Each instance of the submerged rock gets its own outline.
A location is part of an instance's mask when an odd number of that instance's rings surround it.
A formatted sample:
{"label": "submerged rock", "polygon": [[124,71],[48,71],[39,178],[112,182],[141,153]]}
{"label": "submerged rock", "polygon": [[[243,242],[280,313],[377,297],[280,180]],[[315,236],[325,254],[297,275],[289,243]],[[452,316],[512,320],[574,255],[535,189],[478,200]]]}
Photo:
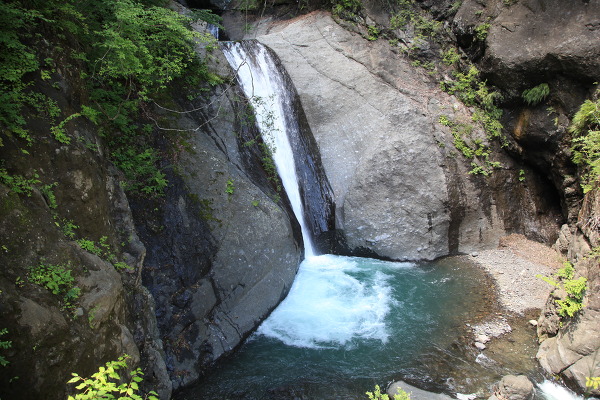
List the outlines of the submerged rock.
{"label": "submerged rock", "polygon": [[408,384],[402,381],[398,381],[390,385],[387,392],[391,399],[398,391],[400,389],[406,392],[410,395],[411,400],[450,400],[453,398],[445,394],[439,393],[429,392],[418,388]]}

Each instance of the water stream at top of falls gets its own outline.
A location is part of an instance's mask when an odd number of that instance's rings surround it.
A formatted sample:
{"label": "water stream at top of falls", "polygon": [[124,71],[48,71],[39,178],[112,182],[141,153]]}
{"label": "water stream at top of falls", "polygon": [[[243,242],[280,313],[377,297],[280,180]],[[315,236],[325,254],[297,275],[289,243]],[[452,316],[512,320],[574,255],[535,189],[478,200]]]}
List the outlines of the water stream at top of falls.
{"label": "water stream at top of falls", "polygon": [[[289,92],[286,88],[281,75],[271,55],[263,45],[255,41],[244,42],[223,42],[222,48],[229,63],[235,71],[239,82],[246,96],[253,106],[258,126],[263,140],[269,147],[272,153],[273,159],[296,218],[300,224],[306,257],[310,257],[315,255],[312,239],[305,218],[296,168],[294,152],[290,143],[289,135],[297,135],[299,130],[298,123],[292,116],[292,100]],[[246,47],[250,47],[251,51],[246,51]]]}

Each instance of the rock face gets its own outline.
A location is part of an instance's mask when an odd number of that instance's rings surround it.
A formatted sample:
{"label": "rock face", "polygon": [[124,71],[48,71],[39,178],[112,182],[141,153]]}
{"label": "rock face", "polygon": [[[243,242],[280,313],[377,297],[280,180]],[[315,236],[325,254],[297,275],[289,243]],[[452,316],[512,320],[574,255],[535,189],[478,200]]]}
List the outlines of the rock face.
{"label": "rock face", "polygon": [[[590,94],[589,90],[598,79],[600,52],[599,27],[600,1],[574,1],[566,11],[563,2],[557,1],[521,1],[509,3],[497,0],[485,2],[469,0],[463,2],[452,22],[453,30],[462,47],[480,61],[478,65],[490,82],[502,89],[506,108],[510,109],[505,119],[505,126],[512,134],[517,146],[511,150],[529,164],[534,166],[552,182],[560,197],[564,215],[571,223],[575,223],[582,195],[576,177],[576,169],[571,161],[569,136],[566,130],[569,120],[585,98]],[[542,83],[549,84],[549,95],[538,104],[526,105],[522,98],[522,92]],[[489,27],[485,40],[476,39],[475,30],[485,24]]]}
{"label": "rock face", "polygon": [[[193,381],[218,358],[232,351],[282,299],[290,288],[301,258],[302,246],[299,229],[287,206],[285,195],[276,193],[261,165],[262,152],[252,118],[241,93],[234,86],[222,85],[210,97],[196,100],[193,105],[185,98],[183,107],[196,109],[195,113],[165,113],[163,122],[194,133],[187,142],[188,151],[172,152],[163,135],[156,135],[155,148],[166,149],[163,167],[171,184],[163,197],[141,198],[134,195],[127,197],[119,183],[125,179],[108,160],[97,126],[81,117],[67,126],[72,142],[66,146],[49,137],[50,126],[35,126],[31,134],[34,139],[26,154],[16,138],[2,136],[2,178],[0,182],[0,265],[0,333],[0,340],[12,342],[0,355],[9,362],[0,375],[0,397],[17,399],[65,399],[71,372],[90,377],[104,363],[128,353],[133,367],[142,366],[148,390],[157,390],[161,399],[169,399],[173,390]],[[64,298],[32,280],[32,267],[54,265],[67,269],[81,295],[68,304]],[[51,87],[48,91],[68,114],[80,109],[76,94]],[[6,178],[5,174],[31,179],[25,189]],[[132,268],[118,271],[114,262],[125,262]],[[74,88],[72,82],[62,82],[61,87]],[[80,246],[74,239],[89,241]],[[225,76],[231,73],[227,67],[221,72]],[[187,115],[173,121],[173,115]]]}
{"label": "rock face", "polygon": [[[221,356],[228,354],[246,338],[284,297],[291,286],[301,258],[302,251],[299,227],[282,201],[276,202],[277,193],[270,187],[266,174],[260,170],[260,152],[252,154],[260,146],[248,144],[260,140],[242,94],[233,87],[224,85],[207,99],[199,99],[192,105],[197,111],[175,121],[177,127],[195,132],[189,139],[190,151],[181,153],[177,162],[179,176],[171,176],[172,187],[168,190],[166,199],[158,206],[145,202],[135,204],[134,209],[139,231],[148,249],[142,280],[155,298],[159,329],[164,340],[167,366],[175,389],[192,382]],[[228,62],[222,57],[219,64],[226,66]],[[232,74],[226,67],[220,73]],[[190,104],[183,100],[184,107],[191,108]],[[157,207],[158,213],[150,212]]]}
{"label": "rock face", "polygon": [[[596,0],[588,1],[573,1],[567,11],[560,0],[543,1],[528,0],[517,2],[509,7],[504,6],[498,2],[494,5],[489,4],[487,8],[496,8],[499,12],[493,23],[486,40],[487,46],[482,65],[504,86],[511,81],[513,85],[521,85],[525,82],[542,82],[557,74],[563,74],[578,79],[594,80],[600,68],[600,48],[598,38],[600,30],[600,2]],[[456,18],[457,20],[465,17],[465,13],[472,11],[472,6],[464,4]],[[474,1],[464,2],[473,5]]]}
{"label": "rock face", "polygon": [[[38,136],[36,143],[27,150],[36,157],[24,157],[12,140],[3,147],[3,159],[14,174],[30,174],[32,170],[43,171],[43,182],[32,185],[30,195],[16,193],[7,185],[0,185],[0,219],[0,238],[3,250],[0,254],[0,263],[3,267],[0,279],[0,311],[2,327],[8,329],[2,340],[11,341],[10,348],[3,350],[3,356],[9,363],[2,371],[0,382],[2,397],[25,399],[63,399],[72,371],[87,377],[106,361],[113,360],[124,354],[129,354],[134,364],[145,363],[149,354],[161,354],[162,346],[151,326],[156,323],[152,306],[139,282],[138,276],[145,254],[145,248],[138,239],[127,200],[118,182],[122,177],[106,160],[99,149],[92,150],[78,141],[66,147]],[[68,270],[74,280],[69,286],[80,289],[80,296],[67,303],[62,292],[55,294],[32,278],[33,270],[41,265]],[[105,255],[90,253],[75,242],[74,238],[92,240],[98,244],[104,236],[104,250],[112,253],[112,257],[129,264],[131,271],[119,273]],[[166,367],[160,356],[148,370],[155,371],[148,378],[164,398],[170,396],[171,386],[166,376]],[[91,125],[78,120],[74,133],[82,139],[94,139],[97,130]],[[65,285],[68,279],[54,276],[49,281]],[[72,223],[69,235],[68,222]]]}
{"label": "rock face", "polygon": [[[586,195],[579,217],[579,222],[573,230],[564,227],[557,245],[574,264],[577,271],[577,277],[582,276],[588,280],[586,294],[583,302],[584,308],[574,317],[562,321],[558,315],[555,300],[567,294],[558,290],[550,297],[538,322],[538,335],[545,340],[541,343],[537,356],[542,367],[550,374],[563,376],[568,383],[579,391],[591,391],[586,386],[586,377],[600,376],[600,366],[598,362],[600,351],[600,271],[597,257],[585,257],[593,247],[600,245],[598,230],[596,223],[600,210],[600,197],[595,190]],[[593,389],[592,394],[599,395],[600,391]]]}
{"label": "rock face", "polygon": [[411,67],[407,60],[394,53],[385,42],[370,42],[343,29],[324,13],[313,13],[295,20],[274,24],[263,32],[255,32],[257,39],[274,50],[281,59],[297,89],[309,123],[320,150],[324,168],[334,191],[336,207],[336,228],[341,231],[350,250],[372,252],[391,259],[430,259],[450,253],[467,252],[497,245],[498,238],[507,232],[521,232],[540,240],[555,239],[557,206],[535,178],[507,195],[507,188],[517,186],[517,166],[507,157],[503,161],[506,168],[491,179],[469,175],[470,164],[452,155],[452,135],[437,122],[441,114],[469,116],[468,111],[452,98],[440,92],[426,75]]}

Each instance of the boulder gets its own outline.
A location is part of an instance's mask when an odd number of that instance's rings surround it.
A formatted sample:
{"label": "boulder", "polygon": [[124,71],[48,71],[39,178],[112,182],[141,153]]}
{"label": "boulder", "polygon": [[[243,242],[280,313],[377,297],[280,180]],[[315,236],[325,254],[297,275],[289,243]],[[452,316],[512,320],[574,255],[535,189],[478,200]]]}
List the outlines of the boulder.
{"label": "boulder", "polygon": [[[101,147],[84,146],[84,140],[94,144],[98,139],[96,128],[78,119],[70,128],[70,133],[82,139],[67,146],[60,145],[35,131],[36,144],[28,150],[35,155],[23,160],[19,150],[11,146],[3,146],[4,161],[25,175],[30,168],[41,172],[51,191],[32,188],[31,196],[22,196],[10,191],[4,184],[0,185],[0,216],[3,222],[0,227],[0,236],[4,251],[0,252],[0,264],[6,266],[0,278],[0,315],[7,332],[2,339],[12,342],[2,354],[8,362],[0,378],[1,397],[64,399],[70,386],[66,384],[74,372],[88,377],[106,362],[128,353],[133,367],[145,364],[148,351],[162,351],[160,340],[148,328],[155,320],[154,313],[146,315],[142,312],[151,306],[137,294],[143,291],[138,278],[145,251],[137,236],[127,199],[119,182],[122,178],[104,157]],[[30,269],[43,264],[68,270],[73,280],[71,289],[79,288],[79,296],[74,296],[67,302],[62,294],[56,294],[30,279]],[[157,361],[154,368],[157,374],[148,376],[146,381],[160,392],[163,398],[168,398],[172,392],[170,382],[158,376],[167,369]],[[103,243],[101,255],[91,253],[75,242],[74,238]],[[118,272],[112,263],[116,260],[126,261],[132,270]],[[49,275],[52,282],[67,285],[64,275]],[[70,222],[72,238],[66,228]],[[135,303],[138,309],[128,308]]]}
{"label": "boulder", "polygon": [[[528,0],[517,2],[509,7],[497,7],[500,11],[491,24],[486,41],[487,46],[483,62],[484,69],[492,75],[495,81],[502,82],[503,86],[522,85],[526,82],[542,82],[557,74],[564,74],[576,79],[591,80],[597,79],[600,68],[600,1],[596,0],[571,2],[567,11],[562,1],[558,0],[543,1]],[[468,10],[468,5],[464,5],[465,9],[460,9],[459,14]],[[528,89],[519,87],[519,90]]]}
{"label": "boulder", "polygon": [[522,375],[517,376],[513,375],[508,375],[503,377],[499,383],[494,388],[494,395],[500,400],[531,400],[534,395],[534,388],[533,384],[526,376]]}

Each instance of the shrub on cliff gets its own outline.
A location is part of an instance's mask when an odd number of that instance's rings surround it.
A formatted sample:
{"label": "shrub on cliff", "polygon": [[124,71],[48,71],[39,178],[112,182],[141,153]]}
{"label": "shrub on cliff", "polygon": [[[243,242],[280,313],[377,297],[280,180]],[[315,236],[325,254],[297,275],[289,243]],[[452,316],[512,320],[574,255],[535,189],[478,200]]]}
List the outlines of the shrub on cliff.
{"label": "shrub on cliff", "polygon": [[75,389],[79,391],[75,396],[69,396],[67,400],[99,400],[103,399],[110,400],[116,399],[125,400],[158,400],[158,396],[154,391],[150,391],[147,395],[140,394],[140,385],[143,379],[143,372],[138,368],[129,372],[130,379],[120,376],[119,370],[128,368],[127,361],[130,357],[126,355],[121,357],[116,361],[112,361],[108,362],[89,378],[84,378],[75,373],[72,374],[73,378],[68,381],[69,384],[78,384]]}
{"label": "shrub on cliff", "polygon": [[[73,119],[86,117],[99,126],[100,133],[104,136],[111,160],[123,170],[127,179],[126,186],[130,191],[148,194],[160,194],[167,183],[158,166],[158,152],[151,146],[150,133],[158,123],[149,106],[167,93],[167,85],[177,79],[185,80],[188,87],[197,90],[203,83],[216,84],[221,78],[209,72],[204,62],[197,55],[196,48],[199,41],[208,42],[214,40],[209,34],[201,34],[190,28],[194,19],[180,14],[166,7],[166,2],[154,0],[48,0],[43,2],[32,0],[0,2],[0,147],[6,139],[17,142],[26,156],[32,141],[46,135],[36,131],[38,138],[33,138],[27,126],[31,119],[42,119],[50,125],[50,136],[63,144],[70,144],[69,123]],[[82,101],[81,111],[66,113],[52,98],[50,87],[61,91],[60,78],[66,78],[66,69],[75,73],[70,85],[83,86],[76,89]],[[196,13],[195,17],[214,19],[210,12]],[[135,160],[135,166],[125,161]]]}
{"label": "shrub on cliff", "polygon": [[598,187],[598,181],[600,178],[600,98],[594,101],[588,99],[581,105],[578,111],[573,118],[569,130],[574,136],[572,143],[573,157],[574,162],[581,167],[582,187],[586,193],[593,189]]}

